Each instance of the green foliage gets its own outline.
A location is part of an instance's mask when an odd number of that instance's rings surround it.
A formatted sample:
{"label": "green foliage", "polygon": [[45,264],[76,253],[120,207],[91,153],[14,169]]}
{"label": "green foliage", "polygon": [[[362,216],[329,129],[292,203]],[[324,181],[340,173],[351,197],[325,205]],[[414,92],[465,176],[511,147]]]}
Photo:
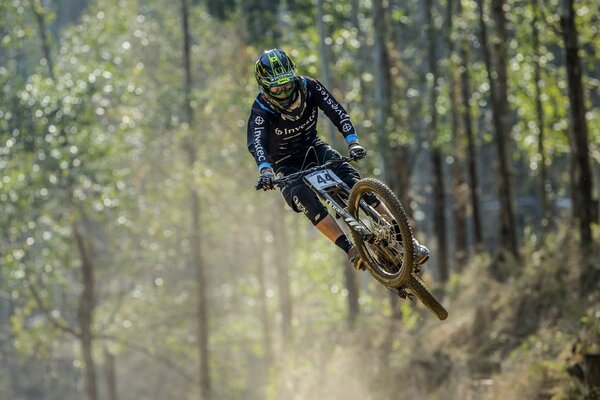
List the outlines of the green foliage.
{"label": "green foliage", "polygon": [[[235,0],[206,0],[207,8],[210,14],[222,20],[228,18],[235,8],[236,6]],[[196,4],[200,3],[200,0],[193,0],[192,4]]]}
{"label": "green foliage", "polygon": [[[598,307],[580,303],[562,283],[565,272],[558,261],[569,262],[573,254],[552,247],[562,239],[554,235],[525,246],[527,265],[502,288],[480,273],[490,256],[479,254],[465,274],[455,273],[445,289],[454,321],[434,326],[424,309],[404,300],[396,310],[390,304],[388,291],[360,273],[360,315],[354,330],[348,329],[344,254],[316,232],[304,217],[283,209],[281,194],[255,192],[256,167],[246,148],[246,119],[256,91],[252,65],[263,49],[278,46],[291,53],[301,74],[322,78],[314,1],[191,1],[193,122],[185,124],[180,3],[161,0],[92,0],[82,15],[61,26],[67,2],[0,1],[0,226],[0,397],[17,398],[5,373],[12,359],[15,371],[52,399],[78,399],[83,395],[76,385],[84,367],[77,338],[82,289],[81,258],[72,227],[81,226],[95,266],[94,355],[100,371],[103,367],[102,348],[116,355],[119,393],[124,398],[190,398],[197,390],[196,271],[191,261],[189,188],[197,188],[200,198],[202,258],[206,266],[210,359],[215,398],[276,399],[292,392],[310,399],[311,388],[330,398],[337,392],[323,381],[342,382],[347,395],[380,396],[398,393],[394,374],[407,376],[417,352],[438,346],[459,360],[474,352],[504,353],[508,362],[523,363],[536,356],[531,378],[543,383],[565,368],[565,343],[576,339],[592,350],[598,335]],[[557,0],[543,3],[539,23],[540,45],[537,57],[531,42],[533,11],[530,1],[508,1],[511,32],[509,73],[514,142],[526,160],[518,165],[523,191],[534,185],[539,163],[532,63],[540,64],[546,148],[556,197],[569,192],[568,171],[568,101]],[[392,96],[387,145],[408,147],[416,200],[427,214],[429,169],[424,163],[428,150],[429,83],[422,2],[410,1],[390,5],[388,41]],[[333,93],[348,108],[372,157],[359,167],[366,176],[380,171],[374,120],[373,23],[370,1],[324,1],[327,49],[332,53]],[[475,1],[463,1],[463,15],[455,20],[451,39],[471,44],[469,68],[471,83],[470,105],[487,184],[482,191],[484,201],[493,201],[493,159],[487,160],[492,139],[489,100],[490,90],[481,56]],[[597,65],[598,25],[593,0],[579,2],[578,23],[581,35],[592,159],[600,162]],[[447,159],[453,158],[448,72],[458,61],[444,47],[441,3],[435,15],[440,41],[439,141]],[[282,262],[290,280],[293,314],[291,338],[286,342],[280,332],[283,324],[278,269]],[[42,52],[32,4],[57,34],[50,37],[55,79],[40,62]],[[474,309],[482,301],[503,326],[485,325],[480,337],[465,337]],[[519,321],[512,307],[520,300],[523,312],[541,311],[523,333],[506,327]],[[198,147],[198,159],[191,167],[185,150],[192,142]],[[551,313],[568,327],[537,329],[552,318]],[[498,347],[485,341],[485,335],[504,338]],[[426,237],[428,217],[416,228]],[[321,118],[319,130],[326,133],[328,120]],[[55,381],[45,380],[44,369],[52,371]],[[524,235],[541,237],[532,227]],[[269,340],[274,360],[268,365]],[[557,216],[557,225],[568,221]]]}

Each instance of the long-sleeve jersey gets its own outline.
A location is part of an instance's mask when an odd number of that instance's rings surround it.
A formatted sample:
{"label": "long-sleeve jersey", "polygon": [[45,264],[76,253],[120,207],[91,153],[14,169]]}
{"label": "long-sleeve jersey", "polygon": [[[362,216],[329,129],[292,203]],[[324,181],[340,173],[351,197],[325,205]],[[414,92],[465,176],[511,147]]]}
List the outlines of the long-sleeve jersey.
{"label": "long-sleeve jersey", "polygon": [[320,141],[317,132],[318,109],[321,109],[337,128],[344,137],[348,143],[358,140],[354,127],[345,109],[340,105],[329,91],[317,80],[307,77],[301,77],[301,83],[307,87],[306,101],[306,108],[300,118],[293,120],[277,112],[261,99],[262,95],[258,95],[252,106],[247,128],[247,141],[248,149],[253,156],[260,170],[289,158],[303,157],[310,146]]}

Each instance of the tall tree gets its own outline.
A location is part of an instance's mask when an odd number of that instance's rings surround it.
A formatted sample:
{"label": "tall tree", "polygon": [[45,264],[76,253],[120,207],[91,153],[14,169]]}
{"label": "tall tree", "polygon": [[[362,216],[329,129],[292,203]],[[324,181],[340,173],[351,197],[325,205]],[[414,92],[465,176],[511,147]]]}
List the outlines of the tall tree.
{"label": "tall tree", "polygon": [[[200,400],[211,400],[211,386],[209,366],[209,351],[208,304],[206,276],[201,247],[200,200],[198,190],[195,184],[190,184],[190,209],[191,215],[190,238],[192,253],[192,263],[196,271],[196,281],[198,289],[197,298],[198,347],[200,367],[199,371],[200,393]],[[191,37],[189,19],[190,8],[189,0],[181,0],[181,8],[183,43],[184,97],[184,117],[190,132],[193,131],[194,123],[191,99],[193,84],[191,61]],[[193,172],[197,159],[197,151],[196,142],[191,134],[188,134],[184,150],[187,154],[189,168]]]}
{"label": "tall tree", "polygon": [[565,61],[568,83],[568,93],[570,108],[570,117],[569,136],[574,167],[573,185],[574,189],[573,198],[574,210],[576,210],[576,217],[579,222],[579,228],[582,248],[586,254],[592,249],[593,240],[591,230],[593,219],[592,211],[594,206],[592,196],[593,181],[589,158],[589,150],[588,129],[586,121],[586,113],[583,87],[582,82],[582,67],[579,53],[578,32],[575,17],[574,0],[563,0],[563,12],[561,16],[561,22],[562,32],[565,49]]}
{"label": "tall tree", "polygon": [[[79,334],[84,362],[86,391],[88,400],[98,400],[97,378],[93,350],[94,337],[93,333],[94,313],[96,306],[95,269],[94,254],[91,246],[86,243],[87,241],[75,222],[72,226],[74,236],[80,256],[82,273],[82,285],[83,289],[81,295],[78,314],[80,327],[80,334]],[[83,225],[87,225],[87,217],[84,211],[81,210]]]}
{"label": "tall tree", "polygon": [[272,0],[267,2],[260,0],[246,0],[241,3],[242,13],[244,17],[248,42],[260,48],[261,47],[268,49],[279,46],[278,42],[281,36],[281,24],[278,18],[278,9],[282,0]]}
{"label": "tall tree", "polygon": [[[265,266],[267,262],[266,252],[265,251],[257,261],[257,272],[259,287],[260,316],[262,328],[262,337],[263,341],[262,345],[264,353],[263,361],[264,369],[268,369],[272,365],[274,358],[273,343],[271,335],[271,321],[268,309],[267,298],[267,288]],[[258,246],[264,245],[264,243],[259,243]]]}
{"label": "tall tree", "polygon": [[[331,54],[330,49],[331,39],[329,36],[325,22],[324,0],[316,0],[317,14],[316,12],[317,18],[316,22],[319,35],[319,48],[321,63],[321,69],[323,84],[331,91],[333,90],[333,86],[331,70]],[[328,124],[329,143],[334,144],[338,140],[334,126],[332,124]]]}
{"label": "tall tree", "polygon": [[105,371],[106,378],[107,394],[108,400],[118,400],[117,381],[116,367],[115,358],[114,354],[106,347],[104,349]]}
{"label": "tall tree", "polygon": [[[387,182],[390,177],[396,177],[395,172],[400,170],[391,168],[389,142],[389,131],[391,127],[390,123],[392,119],[392,82],[390,74],[391,64],[389,50],[387,46],[388,24],[386,18],[388,7],[388,3],[384,0],[374,0],[373,5],[374,42],[373,46],[374,60],[375,92],[376,123],[375,127],[377,138],[377,149],[381,158],[380,162],[383,181]],[[392,308],[395,316],[399,317],[400,313],[396,294],[390,292],[390,299]],[[394,154],[398,154],[398,150],[394,150]]]}
{"label": "tall tree", "polygon": [[453,204],[454,236],[456,252],[454,257],[458,268],[464,265],[467,257],[467,228],[466,224],[467,212],[468,188],[465,180],[464,167],[464,154],[465,152],[463,128],[460,119],[459,105],[460,95],[460,89],[457,69],[455,63],[454,27],[453,23],[454,15],[454,0],[447,0],[446,7],[446,22],[445,33],[446,43],[448,50],[448,66],[447,77],[449,89],[448,92],[450,97],[451,127],[454,149],[452,168],[452,195]]}
{"label": "tall tree", "polygon": [[[325,21],[324,0],[316,0],[317,15],[317,28],[319,35],[319,49],[321,57],[321,67],[323,84],[333,91],[333,81],[331,71],[331,54],[330,47],[331,39],[329,35]],[[359,287],[356,273],[344,258],[343,264],[345,283],[348,293],[348,319],[350,326],[353,326],[360,312],[359,302]],[[328,130],[329,142],[333,145],[340,141],[333,124],[328,124]]]}
{"label": "tall tree", "polygon": [[[97,381],[96,364],[94,358],[94,316],[96,309],[96,299],[95,258],[93,247],[89,242],[89,220],[84,208],[80,206],[79,211],[81,222],[74,221],[71,228],[78,251],[81,264],[82,290],[79,301],[78,317],[79,331],[63,329],[74,334],[79,340],[84,364],[86,396],[90,400],[97,400],[99,395]],[[29,4],[34,14],[42,50],[44,63],[48,69],[48,73],[52,81],[56,80],[47,29],[46,18],[47,12],[38,0],[30,0]],[[73,183],[72,179],[67,179],[69,190],[69,199],[73,199],[74,193],[71,194]],[[65,142],[68,143],[68,138],[65,131]],[[85,236],[81,231],[82,227],[86,233]],[[38,304],[43,303],[40,298]]]}
{"label": "tall tree", "polygon": [[360,295],[359,288],[358,275],[352,266],[345,259],[343,264],[345,284],[348,291],[347,302],[348,300],[348,323],[350,328],[354,328],[358,317],[360,313],[360,306],[359,299]]}
{"label": "tall tree", "polygon": [[436,32],[433,17],[434,5],[432,0],[426,0],[425,6],[428,42],[428,66],[431,77],[431,82],[429,102],[430,121],[429,127],[431,150],[431,158],[433,178],[432,184],[433,188],[434,206],[433,216],[434,230],[438,246],[438,259],[439,277],[442,282],[446,282],[449,276],[446,231],[445,206],[445,196],[442,151],[439,143],[438,130],[437,102],[439,89],[438,82],[438,58],[436,46]]}
{"label": "tall tree", "polygon": [[486,24],[484,18],[484,0],[477,0],[479,17],[481,40],[484,56],[488,80],[490,85],[490,98],[492,106],[492,114],[495,136],[495,141],[498,159],[498,177],[497,190],[500,206],[499,212],[500,232],[500,248],[518,258],[517,238],[515,224],[509,156],[509,142],[511,127],[511,117],[508,104],[507,59],[507,43],[506,20],[504,8],[505,0],[492,0],[491,14],[495,23],[497,38],[494,42],[495,65],[493,65],[489,47],[490,43],[488,38]]}
{"label": "tall tree", "polygon": [[[398,195],[400,201],[408,215],[412,218],[412,211],[411,204],[412,200],[411,187],[411,176],[412,172],[411,153],[411,149],[408,141],[402,140],[399,127],[407,127],[407,132],[418,118],[412,118],[411,112],[407,110],[408,117],[406,121],[403,113],[396,111],[410,106],[405,100],[403,95],[394,95],[401,90],[395,90],[390,93],[391,101],[394,105],[393,110],[394,125],[391,129],[392,136],[389,141],[389,173],[387,179],[391,189]],[[399,60],[392,68],[398,70],[403,67],[403,52],[411,46],[411,28],[408,24],[394,23],[392,26],[393,31],[394,47],[392,50],[398,53]],[[396,6],[400,12],[407,13],[406,8],[407,6],[404,1],[400,1]],[[393,82],[400,82],[403,73],[394,76]],[[393,85],[390,89],[397,88],[397,85]],[[415,132],[408,132],[411,137]]]}
{"label": "tall tree", "polygon": [[49,76],[54,80],[55,79],[53,62],[51,54],[50,45],[46,25],[46,12],[43,6],[39,0],[30,0],[30,5],[35,16],[36,21],[41,45],[45,63],[48,69]]}
{"label": "tall tree", "polygon": [[277,284],[280,301],[281,325],[281,332],[284,344],[288,344],[292,337],[292,327],[293,307],[289,274],[288,270],[290,266],[288,253],[289,249],[287,232],[286,231],[284,213],[286,212],[282,201],[278,201],[274,208],[274,218],[271,219],[274,236],[275,258],[274,262],[277,270]]}
{"label": "tall tree", "polygon": [[382,177],[385,182],[389,173],[389,163],[388,140],[387,134],[391,115],[391,101],[392,95],[391,91],[390,64],[389,52],[386,44],[387,40],[387,26],[385,17],[386,9],[386,5],[383,0],[376,0],[373,2],[374,40],[374,72],[376,84],[375,87],[375,104],[377,112],[375,129],[376,129],[378,148],[381,159],[382,173]]}
{"label": "tall tree", "polygon": [[[480,215],[479,184],[477,173],[477,164],[475,136],[473,130],[472,114],[470,100],[471,94],[469,64],[469,44],[466,29],[463,25],[460,43],[460,80],[461,86],[460,97],[462,104],[461,110],[463,121],[463,127],[465,131],[467,142],[467,162],[469,194],[471,209],[471,214],[475,247],[479,250],[483,248],[483,239],[481,219]],[[462,17],[462,0],[457,0],[457,17]]]}
{"label": "tall tree", "polygon": [[365,80],[365,74],[361,73],[363,71],[368,70],[368,65],[370,60],[368,42],[366,32],[361,26],[361,8],[359,0],[351,0],[351,11],[349,17],[352,26],[356,33],[357,42],[359,47],[357,51],[358,55],[353,61],[357,66],[356,70],[360,84],[360,90],[363,107],[367,107],[368,84]]}
{"label": "tall tree", "polygon": [[548,184],[548,176],[546,163],[545,136],[545,129],[544,110],[542,102],[542,73],[540,63],[540,37],[538,25],[539,23],[539,4],[538,0],[533,0],[532,3],[533,8],[532,37],[534,72],[535,101],[537,130],[538,132],[538,145],[539,163],[538,167],[539,173],[539,195],[541,207],[541,213],[542,219],[541,223],[542,231],[547,224],[549,217],[548,192],[547,188]]}

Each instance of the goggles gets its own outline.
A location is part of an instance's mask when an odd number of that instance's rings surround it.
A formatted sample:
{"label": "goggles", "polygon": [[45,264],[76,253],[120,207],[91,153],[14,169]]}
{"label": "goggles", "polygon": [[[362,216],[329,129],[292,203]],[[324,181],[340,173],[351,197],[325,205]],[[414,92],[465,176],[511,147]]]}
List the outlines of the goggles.
{"label": "goggles", "polygon": [[280,99],[284,99],[288,97],[293,93],[296,88],[296,82],[292,81],[281,85],[271,86],[269,89],[269,93],[272,97]]}

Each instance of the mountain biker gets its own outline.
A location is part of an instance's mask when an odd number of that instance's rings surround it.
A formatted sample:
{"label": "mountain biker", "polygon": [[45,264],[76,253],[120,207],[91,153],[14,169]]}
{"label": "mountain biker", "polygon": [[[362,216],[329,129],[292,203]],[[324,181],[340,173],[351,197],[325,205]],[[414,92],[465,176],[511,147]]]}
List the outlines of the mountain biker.
{"label": "mountain biker", "polygon": [[[318,109],[322,110],[343,136],[348,146],[349,155],[356,159],[364,158],[367,153],[359,141],[353,125],[347,112],[318,80],[297,74],[295,63],[284,51],[275,48],[264,52],[255,63],[255,77],[258,83],[259,93],[253,103],[247,126],[247,145],[258,166],[259,176],[257,187],[266,190],[273,189],[275,174],[287,175],[301,170],[315,164],[320,165],[333,158],[339,158],[340,154],[316,135]],[[288,205],[296,212],[303,212],[318,230],[341,249],[347,253],[349,262],[357,269],[364,269],[357,248],[353,245],[323,204],[301,179],[283,188],[282,193]],[[360,178],[359,173],[347,162],[331,169],[351,188]],[[426,247],[415,242],[415,254],[417,263],[422,264],[429,258],[429,251]],[[379,210],[386,207],[374,198],[369,203]]]}

